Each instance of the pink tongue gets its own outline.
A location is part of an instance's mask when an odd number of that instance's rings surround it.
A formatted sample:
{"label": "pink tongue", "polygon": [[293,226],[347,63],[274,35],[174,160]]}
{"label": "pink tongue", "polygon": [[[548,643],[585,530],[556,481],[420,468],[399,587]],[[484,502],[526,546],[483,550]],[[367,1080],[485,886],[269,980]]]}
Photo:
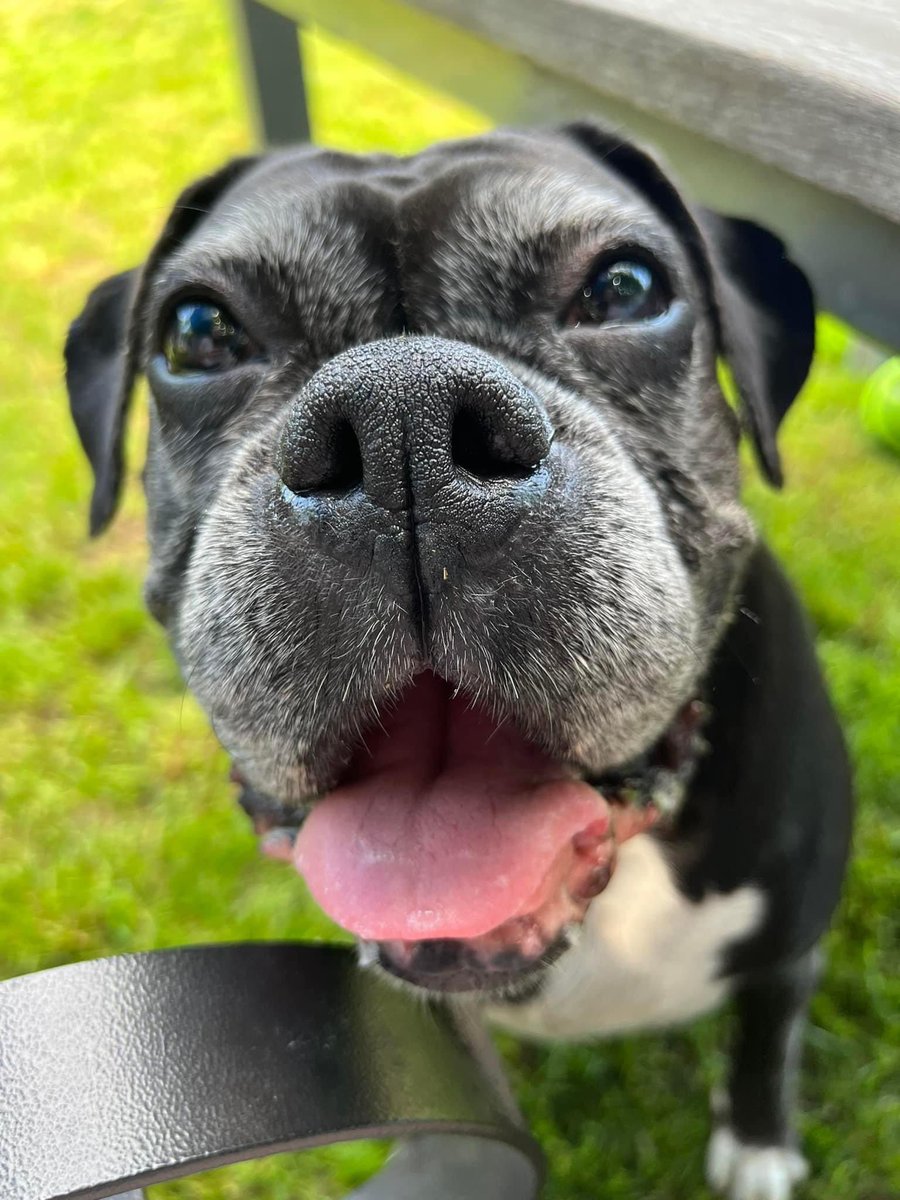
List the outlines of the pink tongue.
{"label": "pink tongue", "polygon": [[565,777],[562,769],[507,725],[500,727],[462,698],[452,699],[446,684],[430,674],[422,674],[371,738],[348,780],[315,806],[296,840],[295,862],[318,903],[337,923],[361,937],[375,940],[478,937],[513,917],[532,913],[559,887],[573,850],[572,837],[587,827],[609,823],[606,802],[588,785]]}

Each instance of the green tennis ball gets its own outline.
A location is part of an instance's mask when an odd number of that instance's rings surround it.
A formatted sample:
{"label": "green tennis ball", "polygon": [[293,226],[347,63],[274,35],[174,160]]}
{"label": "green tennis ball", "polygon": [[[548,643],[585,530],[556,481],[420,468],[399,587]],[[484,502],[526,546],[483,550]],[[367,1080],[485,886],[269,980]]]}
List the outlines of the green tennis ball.
{"label": "green tennis ball", "polygon": [[893,357],[885,362],[874,371],[865,384],[860,401],[860,417],[863,427],[870,435],[895,453],[900,454],[900,357]]}

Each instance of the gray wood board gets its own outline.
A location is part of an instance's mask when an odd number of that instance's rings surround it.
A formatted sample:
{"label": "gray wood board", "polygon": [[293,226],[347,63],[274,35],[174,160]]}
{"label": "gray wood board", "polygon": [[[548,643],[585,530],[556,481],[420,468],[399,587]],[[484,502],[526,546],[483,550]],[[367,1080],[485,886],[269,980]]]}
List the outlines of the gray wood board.
{"label": "gray wood board", "polygon": [[670,0],[445,0],[414,0],[413,4],[576,81],[622,100],[859,202],[894,219],[900,219],[900,3],[893,0]]}
{"label": "gray wood board", "polygon": [[499,123],[548,123],[575,116],[593,116],[610,126],[620,128],[659,148],[693,198],[729,213],[754,218],[785,237],[795,258],[812,277],[820,306],[839,315],[862,332],[886,344],[900,347],[900,225],[856,202],[637,107],[623,99],[593,90],[448,22],[396,0],[270,0],[276,8],[357,44],[395,67],[473,105]]}

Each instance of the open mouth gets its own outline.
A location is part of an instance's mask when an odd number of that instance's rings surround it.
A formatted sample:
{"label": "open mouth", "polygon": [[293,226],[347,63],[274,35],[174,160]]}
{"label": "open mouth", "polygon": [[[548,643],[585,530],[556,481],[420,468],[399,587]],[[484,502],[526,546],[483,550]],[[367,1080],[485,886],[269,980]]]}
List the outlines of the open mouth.
{"label": "open mouth", "polygon": [[700,706],[687,704],[668,731],[640,761],[590,782],[577,769],[553,759],[507,722],[499,722],[431,672],[423,672],[370,732],[339,784],[310,807],[291,854],[317,903],[333,920],[356,935],[387,971],[433,991],[504,990],[532,976],[567,946],[567,932],[581,921],[591,900],[606,888],[615,870],[617,846],[650,827],[676,803],[696,751]]}

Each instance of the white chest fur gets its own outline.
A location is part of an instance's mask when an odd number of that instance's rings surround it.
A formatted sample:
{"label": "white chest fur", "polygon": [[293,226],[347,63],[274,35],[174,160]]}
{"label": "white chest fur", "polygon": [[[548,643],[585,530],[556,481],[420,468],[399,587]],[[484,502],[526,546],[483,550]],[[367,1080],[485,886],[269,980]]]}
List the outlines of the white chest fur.
{"label": "white chest fur", "polygon": [[712,894],[695,904],[686,899],[675,886],[672,869],[659,842],[650,835],[638,835],[620,848],[616,871],[607,889],[591,903],[577,944],[551,968],[543,990],[535,1000],[524,1004],[491,1007],[489,1019],[516,1033],[546,1038],[582,1038],[680,1023],[715,1008],[725,997],[727,985],[717,977],[724,952],[731,943],[746,936],[759,926],[765,904],[761,890],[749,886],[727,894]]}

